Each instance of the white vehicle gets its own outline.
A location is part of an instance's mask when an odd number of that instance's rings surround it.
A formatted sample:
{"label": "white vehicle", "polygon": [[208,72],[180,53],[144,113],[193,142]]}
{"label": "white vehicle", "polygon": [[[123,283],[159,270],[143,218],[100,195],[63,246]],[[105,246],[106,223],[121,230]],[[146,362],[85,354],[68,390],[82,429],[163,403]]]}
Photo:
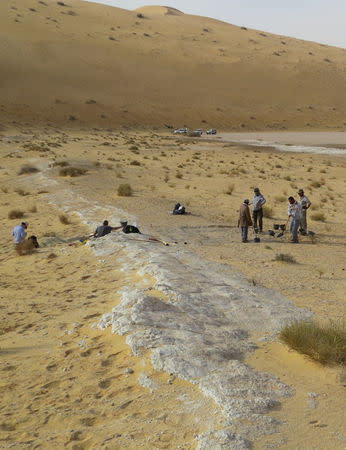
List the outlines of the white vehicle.
{"label": "white vehicle", "polygon": [[174,132],[172,133],[177,134],[187,134],[189,130],[187,129],[189,128],[181,128],[174,130]]}
{"label": "white vehicle", "polygon": [[215,135],[217,134],[217,130],[214,128],[207,130],[206,133],[208,135]]}

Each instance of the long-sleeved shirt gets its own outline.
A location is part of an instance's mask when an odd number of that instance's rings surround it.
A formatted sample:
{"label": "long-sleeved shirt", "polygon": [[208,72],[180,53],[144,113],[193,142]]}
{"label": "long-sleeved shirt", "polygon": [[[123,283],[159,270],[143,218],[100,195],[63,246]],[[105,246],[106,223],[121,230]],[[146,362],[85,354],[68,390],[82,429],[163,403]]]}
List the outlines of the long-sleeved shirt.
{"label": "long-sleeved shirt", "polygon": [[291,204],[289,204],[288,209],[288,216],[291,216],[292,218],[292,219],[296,220],[300,219],[301,213],[301,204],[296,201],[295,203]]}
{"label": "long-sleeved shirt", "polygon": [[303,196],[299,198],[299,202],[303,209],[305,209],[311,205],[311,203],[307,196],[303,195],[305,196]]}
{"label": "long-sleeved shirt", "polygon": [[261,208],[266,202],[266,200],[260,192],[259,194],[255,195],[252,202],[253,207],[253,211],[259,211]]}
{"label": "long-sleeved shirt", "polygon": [[27,234],[23,226],[21,225],[15,226],[12,232],[12,236],[14,236],[14,243],[17,244],[23,241],[25,238]]}

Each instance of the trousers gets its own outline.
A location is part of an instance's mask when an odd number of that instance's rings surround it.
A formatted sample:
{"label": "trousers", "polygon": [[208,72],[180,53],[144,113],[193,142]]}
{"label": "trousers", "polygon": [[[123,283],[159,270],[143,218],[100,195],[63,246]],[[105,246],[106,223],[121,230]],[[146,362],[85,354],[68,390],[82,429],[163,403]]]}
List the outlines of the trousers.
{"label": "trousers", "polygon": [[257,228],[257,220],[258,218],[259,230],[260,231],[264,230],[263,229],[263,211],[261,207],[259,210],[255,211],[253,211],[253,214],[254,228]]}
{"label": "trousers", "polygon": [[248,227],[246,226],[242,226],[241,229],[242,240],[243,242],[247,240],[248,236]]}
{"label": "trousers", "polygon": [[290,231],[294,240],[298,240],[298,230],[300,222],[300,219],[296,219],[292,218],[290,224]]}

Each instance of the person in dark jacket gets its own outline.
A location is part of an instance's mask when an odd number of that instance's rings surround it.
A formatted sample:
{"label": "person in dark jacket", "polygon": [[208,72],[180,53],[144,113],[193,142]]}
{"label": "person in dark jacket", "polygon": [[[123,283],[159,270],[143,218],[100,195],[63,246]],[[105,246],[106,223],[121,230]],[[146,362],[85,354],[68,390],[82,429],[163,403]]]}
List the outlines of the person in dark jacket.
{"label": "person in dark jacket", "polygon": [[238,223],[238,227],[241,227],[241,231],[242,241],[244,243],[248,242],[248,227],[253,225],[253,224],[250,213],[249,204],[249,200],[245,199],[242,205],[240,206]]}

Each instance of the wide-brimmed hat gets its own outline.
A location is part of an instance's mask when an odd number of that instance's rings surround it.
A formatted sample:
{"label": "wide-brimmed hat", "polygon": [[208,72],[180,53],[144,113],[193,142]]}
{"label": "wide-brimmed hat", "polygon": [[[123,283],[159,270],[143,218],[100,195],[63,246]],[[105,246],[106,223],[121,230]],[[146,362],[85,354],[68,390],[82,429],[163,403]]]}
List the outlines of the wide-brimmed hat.
{"label": "wide-brimmed hat", "polygon": [[255,189],[254,187],[254,192],[260,192],[260,190],[257,186]]}
{"label": "wide-brimmed hat", "polygon": [[304,194],[304,190],[303,189],[299,189],[298,192],[298,194]]}
{"label": "wide-brimmed hat", "polygon": [[245,199],[243,203],[248,204],[249,204],[249,199]]}

